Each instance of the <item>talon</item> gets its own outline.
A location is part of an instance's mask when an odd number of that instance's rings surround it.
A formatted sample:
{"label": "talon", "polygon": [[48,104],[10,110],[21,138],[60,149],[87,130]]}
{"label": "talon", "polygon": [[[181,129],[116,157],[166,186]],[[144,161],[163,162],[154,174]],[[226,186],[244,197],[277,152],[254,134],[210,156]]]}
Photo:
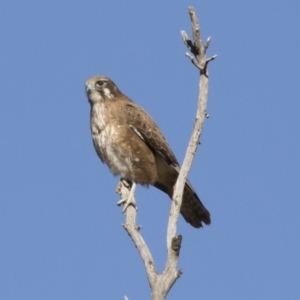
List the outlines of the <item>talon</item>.
{"label": "talon", "polygon": [[120,206],[126,202],[127,200],[127,198],[126,198],[119,200],[117,203],[118,206]]}
{"label": "talon", "polygon": [[117,203],[118,206],[124,205],[124,207],[122,211],[122,213],[126,213],[125,212],[130,205],[132,205],[136,210],[137,208],[135,202],[129,199],[130,198],[124,198],[126,199],[122,199],[119,201]]}
{"label": "talon", "polygon": [[131,188],[133,184],[131,181],[126,181],[128,180],[122,178],[121,177],[120,182],[122,182],[125,186],[126,187],[129,189],[131,189]]}
{"label": "talon", "polygon": [[135,203],[134,194],[136,187],[136,183],[133,183],[131,187],[130,191],[127,198],[124,198],[118,201],[117,204],[119,206],[124,205],[124,207],[122,211],[122,213],[126,213],[125,212],[130,205],[132,205],[136,210],[137,208]]}

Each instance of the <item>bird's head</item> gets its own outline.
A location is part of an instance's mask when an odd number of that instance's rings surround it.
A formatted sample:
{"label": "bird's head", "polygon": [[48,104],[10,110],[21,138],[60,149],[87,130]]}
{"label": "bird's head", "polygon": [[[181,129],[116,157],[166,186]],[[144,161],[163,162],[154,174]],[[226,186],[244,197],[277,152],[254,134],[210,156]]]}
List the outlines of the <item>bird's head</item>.
{"label": "bird's head", "polygon": [[113,100],[120,92],[119,90],[112,80],[105,76],[94,76],[86,81],[85,86],[86,84],[86,90],[89,101],[92,104],[103,101],[108,100]]}

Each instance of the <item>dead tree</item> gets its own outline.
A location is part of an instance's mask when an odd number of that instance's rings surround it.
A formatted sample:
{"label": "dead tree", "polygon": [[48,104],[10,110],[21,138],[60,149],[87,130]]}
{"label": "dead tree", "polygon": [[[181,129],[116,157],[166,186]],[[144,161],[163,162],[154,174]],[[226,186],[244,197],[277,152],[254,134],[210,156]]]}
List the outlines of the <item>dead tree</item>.
{"label": "dead tree", "polygon": [[[181,31],[181,35],[185,44],[189,50],[186,55],[197,68],[200,74],[198,103],[194,128],[188,146],[183,164],[176,183],[174,189],[167,231],[167,250],[168,254],[165,268],[163,272],[159,275],[156,269],[154,260],[149,249],[140,232],[140,227],[136,225],[136,217],[137,211],[133,206],[129,206],[125,211],[126,221],[123,226],[131,238],[139,253],[144,263],[151,290],[152,300],[161,300],[165,299],[168,293],[182,272],[177,267],[182,238],[182,236],[177,234],[177,223],[182,202],[183,192],[187,176],[193,161],[197,148],[200,143],[200,137],[205,118],[209,117],[206,111],[208,90],[208,63],[216,58],[216,54],[208,59],[205,55],[210,43],[209,37],[203,45],[201,38],[201,33],[197,17],[193,7],[188,7],[192,27],[193,41],[190,39],[185,31]],[[131,186],[129,182],[120,181],[117,190],[123,200],[128,198]],[[123,299],[128,299],[126,295]]]}

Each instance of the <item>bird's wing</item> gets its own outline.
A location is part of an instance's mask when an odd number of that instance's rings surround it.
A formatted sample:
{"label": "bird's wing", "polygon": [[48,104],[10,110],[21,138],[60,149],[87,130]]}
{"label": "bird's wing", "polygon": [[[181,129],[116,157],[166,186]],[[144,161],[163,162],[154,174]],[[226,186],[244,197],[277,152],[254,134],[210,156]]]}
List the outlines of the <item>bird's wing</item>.
{"label": "bird's wing", "polygon": [[[172,198],[174,185],[176,182],[180,169],[179,164],[171,149],[159,128],[147,112],[131,101],[126,99],[126,104],[121,106],[122,108],[122,115],[125,116],[125,121],[131,128],[146,144],[153,152],[163,159],[161,160],[156,160],[157,165],[158,179],[154,186],[168,194],[172,200]],[[210,215],[200,200],[189,181],[186,180],[181,211],[182,215],[188,223],[197,228],[201,227],[203,222],[206,224],[210,224]]]}
{"label": "bird's wing", "polygon": [[[165,162],[170,166],[179,174],[180,170],[180,166],[173,152],[167,142],[165,138],[157,125],[147,112],[136,104],[126,97],[126,105],[121,107],[125,110],[124,114],[126,117],[126,122],[139,137],[147,144],[150,149],[162,157]],[[194,189],[188,179],[186,179],[186,183],[190,189],[195,193]]]}
{"label": "bird's wing", "polygon": [[159,128],[154,121],[146,111],[134,103],[129,101],[121,108],[124,109],[124,115],[126,119],[125,121],[140,138],[146,143],[149,148],[157,154],[161,156],[168,164],[179,168],[179,164],[176,158],[167,142]]}

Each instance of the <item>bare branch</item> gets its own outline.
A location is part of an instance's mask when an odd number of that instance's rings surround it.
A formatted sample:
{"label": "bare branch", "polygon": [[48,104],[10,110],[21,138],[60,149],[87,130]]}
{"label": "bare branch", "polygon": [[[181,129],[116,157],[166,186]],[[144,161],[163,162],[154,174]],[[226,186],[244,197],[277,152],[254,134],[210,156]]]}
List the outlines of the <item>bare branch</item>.
{"label": "bare branch", "polygon": [[[195,48],[199,51],[201,51],[202,44],[201,37],[201,33],[198,21],[195,10],[194,9],[191,5],[188,9],[190,15],[192,26],[193,37]],[[196,57],[199,53],[199,52],[197,53],[193,53]]]}
{"label": "bare branch", "polygon": [[200,70],[200,74],[203,74],[208,77],[207,66],[210,61],[214,60],[217,56],[215,55],[207,59],[206,57],[206,53],[211,41],[211,37],[208,37],[204,45],[202,44],[201,35],[199,24],[194,8],[190,6],[188,9],[190,16],[192,25],[192,29],[194,42],[190,41],[185,31],[180,31],[184,42],[187,47],[193,55],[186,53],[186,55],[196,67]]}
{"label": "bare branch", "polygon": [[181,31],[181,34],[183,41],[189,50],[195,55],[196,53],[197,52],[195,47],[191,40],[189,38],[186,32],[185,31]]}
{"label": "bare branch", "polygon": [[189,53],[187,51],[186,55],[196,67],[200,70],[200,66],[197,61],[195,57],[194,57]]}
{"label": "bare branch", "polygon": [[[210,39],[208,39],[205,46],[202,45],[200,34],[200,30],[196,14],[193,7],[189,7],[189,12],[191,19],[194,42],[193,44],[197,48],[197,52],[193,53],[195,55],[195,59],[191,59],[191,55],[188,56],[196,67],[200,69],[200,75],[199,90],[198,103],[196,115],[196,119],[192,135],[190,139],[184,161],[175,186],[173,196],[167,232],[167,243],[168,255],[166,267],[164,273],[168,273],[169,269],[172,274],[176,273],[178,260],[178,253],[172,247],[174,244],[174,238],[176,238],[177,223],[182,202],[184,188],[187,176],[191,166],[198,146],[200,142],[200,136],[203,126],[205,118],[207,115],[206,111],[208,88],[208,77],[207,66],[208,62],[206,59],[206,51],[210,43]],[[176,277],[173,276],[171,281],[169,282],[173,284],[180,275],[178,272]],[[183,38],[188,35],[181,33]],[[170,273],[168,277],[172,277]],[[180,247],[181,240],[178,246]],[[186,46],[190,49],[189,45]]]}
{"label": "bare branch", "polygon": [[206,60],[206,64],[209,63],[209,62],[214,60],[215,58],[216,60],[217,55],[215,55],[211,57]]}
{"label": "bare branch", "polygon": [[[140,226],[136,226],[136,217],[137,211],[134,206],[128,206],[125,212],[126,217],[126,221],[123,225],[128,234],[131,238],[134,244],[138,250],[141,257],[144,263],[146,270],[149,283],[151,287],[152,287],[157,275],[157,273],[155,265],[154,260],[149,249],[146,244],[140,232]],[[115,191],[122,196],[120,197],[123,199],[129,198],[130,190],[128,186],[128,182],[123,182],[125,181],[121,179]],[[133,197],[134,200],[134,194]]]}
{"label": "bare branch", "polygon": [[[200,143],[200,138],[205,118],[210,117],[206,111],[208,88],[208,70],[207,72],[208,63],[216,58],[215,55],[207,59],[206,54],[211,38],[207,39],[203,46],[201,39],[201,33],[197,17],[193,7],[188,8],[191,20],[193,36],[193,43],[189,38],[185,31],[181,31],[181,35],[184,43],[192,54],[188,53],[186,55],[191,61],[200,71],[199,92],[198,101],[195,124],[188,146],[183,164],[174,188],[173,198],[171,204],[167,233],[167,249],[168,253],[166,265],[162,274],[157,273],[152,255],[139,231],[140,227],[136,225],[136,208],[130,204],[125,211],[126,221],[123,226],[131,238],[139,253],[144,263],[151,289],[152,300],[164,300],[173,285],[183,272],[177,269],[178,260],[182,241],[182,236],[176,234],[178,219],[182,202],[184,188],[189,170],[192,164],[197,148]],[[124,200],[134,196],[133,191],[130,192],[130,186],[124,182],[120,181],[117,191]],[[125,295],[125,300],[128,299]],[[125,202],[121,200],[120,203]]]}

